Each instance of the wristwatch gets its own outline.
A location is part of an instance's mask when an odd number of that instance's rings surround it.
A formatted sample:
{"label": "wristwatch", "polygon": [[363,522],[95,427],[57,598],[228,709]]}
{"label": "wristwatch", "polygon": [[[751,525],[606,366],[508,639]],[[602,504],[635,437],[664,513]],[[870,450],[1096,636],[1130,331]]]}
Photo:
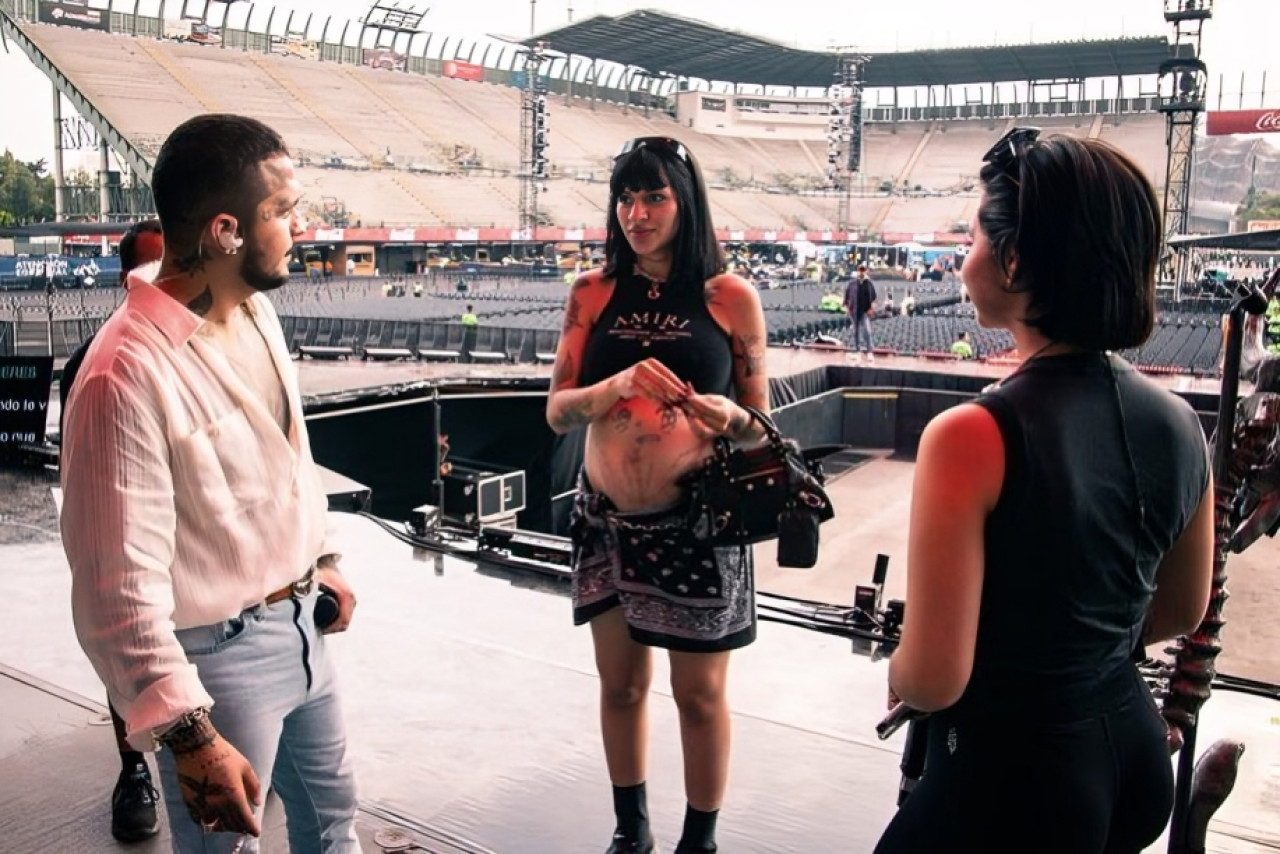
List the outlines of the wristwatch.
{"label": "wristwatch", "polygon": [[194,751],[215,742],[218,734],[210,719],[208,707],[199,707],[184,714],[173,723],[156,733],[156,740],[163,746],[172,751],[175,755]]}

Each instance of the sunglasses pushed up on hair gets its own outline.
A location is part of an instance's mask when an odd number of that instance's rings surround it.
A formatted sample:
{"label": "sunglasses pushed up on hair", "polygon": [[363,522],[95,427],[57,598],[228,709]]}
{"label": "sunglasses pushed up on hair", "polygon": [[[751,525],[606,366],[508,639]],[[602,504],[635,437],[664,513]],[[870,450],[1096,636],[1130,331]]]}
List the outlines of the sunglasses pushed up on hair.
{"label": "sunglasses pushed up on hair", "polygon": [[990,163],[1012,177],[1012,167],[1017,161],[1038,139],[1041,133],[1041,128],[1027,126],[1013,128],[1003,135],[984,155],[982,159],[983,163]]}
{"label": "sunglasses pushed up on hair", "polygon": [[687,164],[691,164],[688,150],[678,141],[668,137],[650,136],[648,137],[638,137],[624,142],[614,157],[615,161],[642,148],[657,149],[669,151]]}

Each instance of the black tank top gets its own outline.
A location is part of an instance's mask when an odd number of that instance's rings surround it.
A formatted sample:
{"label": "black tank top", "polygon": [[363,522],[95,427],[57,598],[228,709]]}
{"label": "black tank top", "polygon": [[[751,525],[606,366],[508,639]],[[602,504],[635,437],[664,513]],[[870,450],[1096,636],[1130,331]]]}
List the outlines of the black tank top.
{"label": "black tank top", "polygon": [[1202,428],[1189,404],[1134,371],[1126,362],[1094,352],[1036,358],[1000,386],[975,400],[997,420],[1005,446],[1006,468],[1002,493],[985,526],[985,566],[973,673],[958,707],[993,715],[1013,709],[1052,715],[1088,706],[1099,685],[1127,663],[1138,644],[1158,564],[1193,515],[1207,485],[1208,460]]}
{"label": "black tank top", "polygon": [[709,313],[701,283],[667,282],[652,288],[649,278],[635,274],[615,282],[613,293],[586,341],[578,384],[583,387],[599,382],[650,357],[656,358],[701,394],[730,394],[732,378],[732,354],[729,336]]}

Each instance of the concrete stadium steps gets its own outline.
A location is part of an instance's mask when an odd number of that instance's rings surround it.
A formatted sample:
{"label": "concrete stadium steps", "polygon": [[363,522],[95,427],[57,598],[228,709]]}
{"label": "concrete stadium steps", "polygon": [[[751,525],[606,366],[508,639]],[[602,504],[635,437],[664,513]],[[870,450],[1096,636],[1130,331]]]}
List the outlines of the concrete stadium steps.
{"label": "concrete stadium steps", "polygon": [[298,68],[299,64],[286,57],[252,54],[245,54],[246,58],[264,72],[288,97],[285,101],[315,116],[331,134],[343,140],[362,157],[374,163],[380,159],[383,149],[375,140],[374,130],[382,121],[382,117],[373,110],[362,110],[368,100],[355,97],[349,86],[335,85],[333,78],[339,70],[336,66],[319,63],[314,67]]}
{"label": "concrete stadium steps", "polygon": [[424,191],[425,189],[418,186],[412,175],[399,173],[394,171],[386,171],[386,175],[394,184],[402,189],[411,196],[433,217],[436,222],[442,223],[447,222],[446,217],[439,212],[438,206],[442,205],[443,200],[432,201]]}
{"label": "concrete stadium steps", "polygon": [[401,75],[418,86],[416,96],[433,121],[439,121],[443,129],[452,126],[454,139],[465,146],[474,146],[481,155],[485,166],[497,169],[519,170],[520,162],[520,92],[514,88],[445,78]]}
{"label": "concrete stadium steps", "polygon": [[553,222],[571,228],[596,228],[605,226],[609,191],[607,183],[597,182],[585,182],[568,179],[560,179],[546,182],[547,190],[539,199],[539,210],[546,213]]}
{"label": "concrete stadium steps", "polygon": [[421,165],[443,168],[452,163],[453,140],[441,134],[419,104],[401,103],[394,89],[386,89],[386,84],[393,76],[391,72],[360,67],[342,66],[343,73],[360,91],[362,95],[373,99],[379,107],[379,116],[386,120],[379,123],[379,137],[390,150],[397,165]]}
{"label": "concrete stadium steps", "polygon": [[907,198],[896,197],[890,200],[887,211],[883,216],[881,228],[885,232],[899,233],[903,232],[916,233],[946,230],[959,222],[964,222],[973,202],[979,198],[976,193],[965,195]]}
{"label": "concrete stadium steps", "polygon": [[192,94],[174,85],[172,80],[132,38],[65,27],[32,24],[24,27],[24,32],[108,118],[114,125],[145,152],[153,157],[163,140],[174,127],[192,116],[203,112],[204,108]]}
{"label": "concrete stadium steps", "polygon": [[517,179],[513,177],[497,178],[402,174],[398,176],[412,186],[437,209],[447,212],[449,225],[483,227],[503,226],[518,222],[519,214],[518,206],[519,188]]}
{"label": "concrete stadium steps", "polygon": [[1101,139],[1114,145],[1133,158],[1157,187],[1163,187],[1166,178],[1167,148],[1165,141],[1166,122],[1163,115],[1143,115],[1141,116],[1105,116],[1102,128]]}
{"label": "concrete stadium steps", "polygon": [[344,204],[352,225],[358,220],[371,227],[380,226],[444,225],[448,222],[432,212],[436,202],[428,198],[429,208],[402,182],[411,176],[407,173],[394,173],[390,171],[355,171],[340,169],[322,169],[314,167],[298,167],[297,176],[303,187],[305,204],[318,203],[324,197],[334,197]]}
{"label": "concrete stadium steps", "polygon": [[[599,178],[607,179],[613,156],[624,141],[638,136],[659,135],[681,137],[679,126],[664,114],[653,113],[647,118],[639,111],[605,103],[593,103],[583,97],[549,97],[551,137],[550,159],[558,168],[573,171],[596,171]],[[586,162],[561,161],[562,152],[566,149],[585,153]],[[702,160],[701,151],[695,150],[695,154]],[[690,131],[683,136],[697,136]]]}
{"label": "concrete stadium steps", "polygon": [[907,179],[912,188],[919,186],[928,191],[956,190],[966,185],[976,185],[982,157],[1000,133],[985,122],[936,122],[928,143]]}
{"label": "concrete stadium steps", "polygon": [[175,83],[199,102],[207,113],[229,112],[229,107],[206,87],[204,83],[186,70],[182,65],[169,57],[161,42],[138,38],[134,43],[169,75],[174,79]]}
{"label": "concrete stadium steps", "polygon": [[[309,196],[333,196],[345,203],[353,221],[391,225],[517,225],[519,188],[516,177],[439,177],[430,171],[454,169],[472,154],[488,169],[515,174],[519,167],[520,91],[509,87],[169,41],[151,41],[66,27],[29,24],[23,29],[131,142],[152,157],[171,129],[191,116],[212,109],[233,110],[264,120],[280,131],[294,152],[310,162],[303,170]],[[824,142],[731,137],[696,133],[660,111],[644,112],[574,96],[551,95],[550,158],[555,176],[539,201],[554,226],[588,227],[602,223],[612,156],[623,140],[646,135],[672,135],[688,143],[704,167],[717,226],[737,230],[746,228],[824,230],[835,227],[835,198],[714,189],[748,178],[761,185],[782,184],[776,176],[817,178],[826,170]],[[977,174],[982,153],[1013,122],[957,121],[865,126],[861,191],[875,193],[883,180],[937,191],[950,190]],[[863,230],[926,232],[942,230],[972,215],[973,198],[863,197],[853,199],[850,222]],[[1163,116],[1103,117],[1100,136],[1132,154],[1158,185],[1163,180],[1165,157]],[[1096,116],[1024,120],[1052,132],[1084,136],[1098,132]],[[391,169],[317,168],[332,157],[349,167],[389,165]]]}
{"label": "concrete stadium steps", "polygon": [[[929,123],[912,122],[893,125],[866,125],[863,132],[864,146],[862,162],[862,171],[868,186],[873,189],[881,181],[896,181],[927,131]],[[820,157],[825,165],[825,148],[822,148]]]}

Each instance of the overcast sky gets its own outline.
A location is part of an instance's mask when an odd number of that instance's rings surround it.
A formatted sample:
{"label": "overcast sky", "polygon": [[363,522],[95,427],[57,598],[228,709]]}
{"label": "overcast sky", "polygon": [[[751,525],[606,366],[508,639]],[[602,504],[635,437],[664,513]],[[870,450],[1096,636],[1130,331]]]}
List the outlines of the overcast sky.
{"label": "overcast sky", "polygon": [[[887,3],[846,0],[649,0],[640,3],[612,0],[420,0],[417,8],[430,7],[423,27],[434,31],[470,35],[492,33],[523,37],[529,34],[531,8],[539,31],[565,24],[571,11],[575,22],[597,14],[617,15],[642,8],[658,9],[804,48],[855,46],[867,52],[1058,41],[1127,36],[1169,35],[1172,31],[1163,20],[1164,0],[898,0]],[[1242,73],[1246,75],[1246,107],[1280,107],[1280,62],[1275,44],[1280,34],[1280,0],[1218,0],[1213,18],[1205,26],[1202,56],[1210,71],[1209,105],[1216,106],[1219,75],[1224,75],[1225,108],[1235,108]],[[0,149],[9,148],[24,160],[51,156],[52,141],[51,83],[12,45],[7,55],[0,48],[0,91],[4,92],[5,108],[0,114]],[[277,6],[352,17],[359,17],[370,4],[348,0],[282,0]],[[1258,102],[1265,72],[1269,69],[1266,104]],[[143,11],[158,9],[159,0],[141,0]],[[269,2],[256,2],[255,22]],[[180,3],[168,0],[170,14],[176,16]],[[134,0],[116,0],[118,8],[130,8]],[[186,0],[194,12],[200,8],[203,0]],[[104,5],[104,0],[89,0],[92,6]]]}

